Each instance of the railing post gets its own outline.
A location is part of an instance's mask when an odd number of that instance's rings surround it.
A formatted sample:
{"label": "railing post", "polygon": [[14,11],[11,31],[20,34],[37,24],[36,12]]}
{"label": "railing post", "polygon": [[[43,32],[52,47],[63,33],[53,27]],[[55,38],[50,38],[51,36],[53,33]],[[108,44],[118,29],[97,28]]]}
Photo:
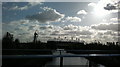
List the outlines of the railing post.
{"label": "railing post", "polygon": [[63,57],[61,55],[61,51],[63,50],[59,50],[60,52],[60,67],[63,67]]}
{"label": "railing post", "polygon": [[63,57],[60,57],[60,67],[63,67]]}

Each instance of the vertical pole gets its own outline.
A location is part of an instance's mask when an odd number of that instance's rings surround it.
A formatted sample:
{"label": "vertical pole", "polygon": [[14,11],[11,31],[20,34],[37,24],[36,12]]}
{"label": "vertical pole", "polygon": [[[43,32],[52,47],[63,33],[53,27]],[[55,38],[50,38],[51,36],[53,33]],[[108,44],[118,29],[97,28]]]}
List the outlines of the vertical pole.
{"label": "vertical pole", "polygon": [[89,67],[92,67],[92,64],[90,60],[89,61]]}
{"label": "vertical pole", "polygon": [[[60,57],[60,67],[63,67],[63,57]],[[60,51],[60,56],[61,54],[61,49]]]}

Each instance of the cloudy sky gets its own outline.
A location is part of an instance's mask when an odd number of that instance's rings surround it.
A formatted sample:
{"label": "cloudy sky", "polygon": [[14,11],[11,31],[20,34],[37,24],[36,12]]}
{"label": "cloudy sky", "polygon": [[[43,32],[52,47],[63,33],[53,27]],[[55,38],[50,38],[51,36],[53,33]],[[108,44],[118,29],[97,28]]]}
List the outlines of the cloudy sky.
{"label": "cloudy sky", "polygon": [[65,37],[67,37],[66,39],[70,40],[72,37],[77,38],[84,41],[89,42],[95,41],[95,40],[103,42],[112,41],[118,41],[118,38],[120,38],[120,35],[118,35],[119,28],[118,27],[120,19],[118,18],[119,8],[118,3],[120,2],[117,0],[98,0],[100,1],[92,2],[2,2],[2,30],[3,36],[7,31],[13,34],[15,38],[19,38],[21,42],[22,41],[32,41],[34,32],[37,30],[38,36],[39,34],[38,40],[45,41],[49,39],[59,38],[60,37],[61,39]]}

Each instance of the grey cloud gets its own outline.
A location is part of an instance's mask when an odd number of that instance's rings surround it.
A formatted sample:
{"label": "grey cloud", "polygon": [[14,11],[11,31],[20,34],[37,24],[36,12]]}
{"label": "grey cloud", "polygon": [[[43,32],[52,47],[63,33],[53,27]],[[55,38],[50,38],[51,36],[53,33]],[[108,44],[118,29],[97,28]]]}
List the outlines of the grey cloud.
{"label": "grey cloud", "polygon": [[67,34],[72,35],[77,35],[75,36],[84,35],[92,35],[93,33],[88,30],[84,30],[80,31],[79,30],[75,31],[68,31]]}
{"label": "grey cloud", "polygon": [[109,10],[115,10],[116,8],[117,7],[111,4],[107,4],[106,8],[105,6],[104,9]]}
{"label": "grey cloud", "polygon": [[92,37],[89,35],[83,35],[78,37],[82,38],[80,39],[85,39],[86,38],[87,39]]}
{"label": "grey cloud", "polygon": [[53,26],[51,25],[47,25],[49,26],[41,26],[40,29],[53,29]]}
{"label": "grey cloud", "polygon": [[118,36],[118,32],[111,31],[107,31],[103,34],[106,35],[117,36]]}
{"label": "grey cloud", "polygon": [[31,16],[27,16],[26,18],[30,20],[36,20],[40,22],[40,23],[53,22],[61,20],[64,16],[64,14],[61,14],[54,9],[50,8],[52,9],[45,10],[45,11]]}
{"label": "grey cloud", "polygon": [[47,29],[47,27],[40,27],[40,29]]}
{"label": "grey cloud", "polygon": [[88,30],[83,30],[79,33],[82,35],[92,35],[93,33]]}
{"label": "grey cloud", "polygon": [[65,33],[66,32],[60,31],[54,30],[56,31],[54,31],[49,35],[56,36],[61,36],[70,35]]}
{"label": "grey cloud", "polygon": [[102,24],[92,25],[91,28],[98,30],[109,30],[116,31],[120,31],[120,26],[119,28],[120,24],[120,23],[100,23]]}
{"label": "grey cloud", "polygon": [[54,31],[54,33],[53,31],[51,35],[56,35],[61,32],[58,31]]}
{"label": "grey cloud", "polygon": [[110,4],[112,3],[107,4],[104,8],[104,9],[109,10],[115,10],[120,9],[120,4],[119,6],[120,0],[118,3]]}

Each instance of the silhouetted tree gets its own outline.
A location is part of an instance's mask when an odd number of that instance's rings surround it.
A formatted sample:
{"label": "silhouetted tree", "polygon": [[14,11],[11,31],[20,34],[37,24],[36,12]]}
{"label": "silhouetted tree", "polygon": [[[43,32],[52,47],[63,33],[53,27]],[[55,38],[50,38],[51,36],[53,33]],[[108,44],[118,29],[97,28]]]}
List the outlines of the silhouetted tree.
{"label": "silhouetted tree", "polygon": [[20,43],[19,39],[15,39],[15,44],[19,44]]}
{"label": "silhouetted tree", "polygon": [[11,48],[13,43],[14,37],[13,39],[13,35],[8,32],[7,32],[5,36],[4,36],[2,40],[3,48]]}

